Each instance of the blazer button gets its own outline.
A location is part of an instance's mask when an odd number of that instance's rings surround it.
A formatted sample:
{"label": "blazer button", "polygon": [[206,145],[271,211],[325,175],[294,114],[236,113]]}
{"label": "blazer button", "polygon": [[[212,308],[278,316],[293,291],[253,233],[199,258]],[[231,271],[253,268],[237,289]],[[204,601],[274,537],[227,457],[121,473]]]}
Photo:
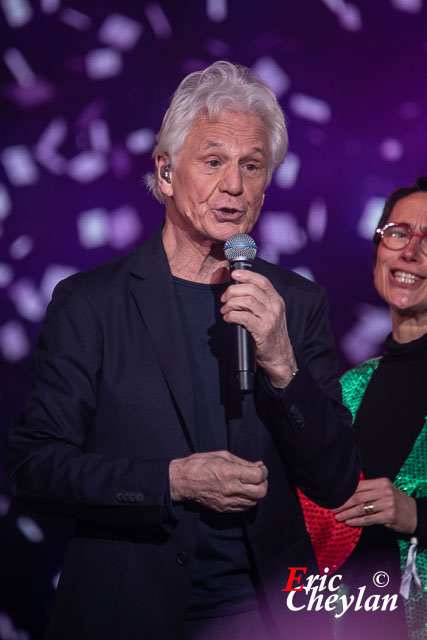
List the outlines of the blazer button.
{"label": "blazer button", "polygon": [[179,566],[187,566],[189,562],[189,558],[187,553],[183,552],[179,552],[176,556],[176,561]]}
{"label": "blazer button", "polygon": [[136,501],[139,502],[143,502],[145,497],[143,493],[137,493],[136,496]]}
{"label": "blazer button", "polygon": [[123,501],[123,494],[124,493],[120,492],[116,494],[116,499],[119,501]]}

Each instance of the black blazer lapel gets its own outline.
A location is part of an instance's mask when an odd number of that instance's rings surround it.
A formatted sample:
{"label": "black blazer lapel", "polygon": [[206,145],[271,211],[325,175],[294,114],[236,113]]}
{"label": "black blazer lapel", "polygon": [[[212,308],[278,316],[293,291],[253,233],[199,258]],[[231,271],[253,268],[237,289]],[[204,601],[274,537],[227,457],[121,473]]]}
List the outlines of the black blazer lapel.
{"label": "black blazer lapel", "polygon": [[176,299],[173,281],[162,242],[162,228],[159,228],[146,244],[137,252],[134,266],[131,271],[133,279],[131,290],[151,340],[177,410],[191,450],[196,452],[198,443],[193,392],[192,377],[187,350],[183,335],[179,310]]}

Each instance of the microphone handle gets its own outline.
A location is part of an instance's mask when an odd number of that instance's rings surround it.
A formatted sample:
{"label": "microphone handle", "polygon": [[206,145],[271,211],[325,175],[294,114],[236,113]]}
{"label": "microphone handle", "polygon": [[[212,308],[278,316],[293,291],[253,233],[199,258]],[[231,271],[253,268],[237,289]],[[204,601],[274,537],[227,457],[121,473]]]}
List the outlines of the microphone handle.
{"label": "microphone handle", "polygon": [[[240,391],[245,392],[249,392],[253,391],[256,364],[255,357],[255,347],[253,339],[251,335],[246,328],[238,324],[235,324],[234,367],[237,377]],[[252,269],[252,264],[250,261],[241,259],[230,262],[230,271],[231,277],[234,270]]]}

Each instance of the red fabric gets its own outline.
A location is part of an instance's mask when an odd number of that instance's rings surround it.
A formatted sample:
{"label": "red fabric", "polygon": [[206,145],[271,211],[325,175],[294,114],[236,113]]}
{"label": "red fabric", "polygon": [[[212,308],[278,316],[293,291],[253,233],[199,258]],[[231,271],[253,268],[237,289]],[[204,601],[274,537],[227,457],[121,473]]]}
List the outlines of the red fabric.
{"label": "red fabric", "polygon": [[312,543],[320,572],[322,573],[326,567],[329,568],[329,573],[334,572],[347,559],[354,549],[360,537],[362,529],[361,527],[351,527],[343,523],[337,522],[333,513],[331,510],[320,507],[310,500],[298,489],[298,493],[306,524]]}

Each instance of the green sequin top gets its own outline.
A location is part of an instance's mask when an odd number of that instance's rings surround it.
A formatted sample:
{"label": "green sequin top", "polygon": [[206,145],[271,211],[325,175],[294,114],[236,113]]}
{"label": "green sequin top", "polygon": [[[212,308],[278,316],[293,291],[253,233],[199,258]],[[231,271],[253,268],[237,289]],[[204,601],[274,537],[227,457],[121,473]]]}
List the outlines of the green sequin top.
{"label": "green sequin top", "polygon": [[[408,456],[394,479],[394,484],[401,490],[415,498],[427,498],[427,415],[425,423]],[[412,581],[409,599],[404,603],[410,640],[427,640],[427,549],[418,550],[416,565],[423,587],[421,592]],[[368,361],[343,375],[341,379],[344,403],[351,412],[354,420],[365,392],[373,373],[382,359],[377,358]],[[405,566],[409,545],[407,540],[398,538],[402,573]]]}

